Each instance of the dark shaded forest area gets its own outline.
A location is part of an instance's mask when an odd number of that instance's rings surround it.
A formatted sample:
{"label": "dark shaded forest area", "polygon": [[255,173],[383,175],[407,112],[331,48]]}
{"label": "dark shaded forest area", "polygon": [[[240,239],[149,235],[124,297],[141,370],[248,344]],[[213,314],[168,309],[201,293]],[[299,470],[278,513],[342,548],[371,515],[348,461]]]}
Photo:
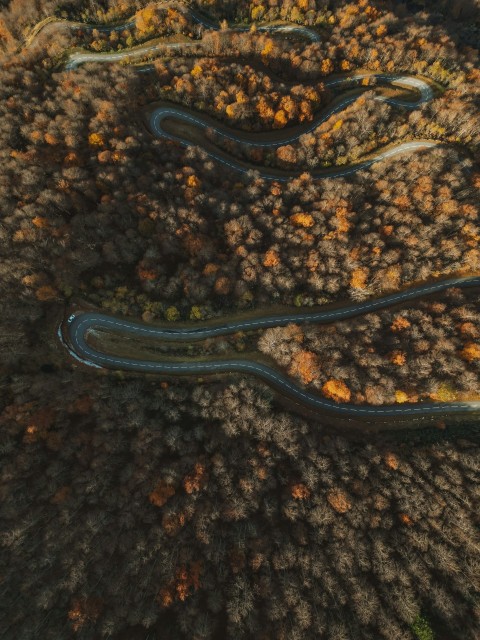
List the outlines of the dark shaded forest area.
{"label": "dark shaded forest area", "polygon": [[[399,2],[375,0],[199,0],[192,5],[209,15],[239,23],[286,20],[318,30],[320,43],[261,32],[211,32],[194,25],[178,4],[177,14],[128,0],[4,0],[0,2],[0,282],[0,635],[7,640],[287,639],[364,640],[477,640],[479,626],[479,441],[470,425],[425,422],[398,435],[370,432],[362,423],[336,429],[323,415],[300,415],[260,382],[248,377],[179,380],[89,369],[71,359],[56,335],[67,308],[76,303],[150,321],[203,320],[280,305],[301,307],[362,300],[434,278],[479,273],[480,7],[476,0]],[[275,328],[244,338],[293,378],[335,400],[374,404],[475,399],[479,392],[480,336],[478,290],[456,290],[333,325]],[[295,143],[269,151],[250,150],[245,157],[255,165],[305,171],[284,184],[222,169],[198,146],[187,148],[150,136],[141,110],[158,99],[186,105],[244,131],[281,130],[310,122],[337,94],[323,85],[327,77],[359,70],[422,75],[436,87],[436,98],[414,111],[401,111],[375,100],[378,87],[365,85],[363,94],[349,107]],[[155,60],[153,72],[140,74],[133,66],[92,64],[67,72],[61,66],[63,50],[81,46],[96,51],[123,48],[154,36],[197,37],[202,55],[179,50]],[[412,139],[441,141],[436,148],[378,163],[347,178],[313,180],[308,171],[325,166],[342,166],[387,144]],[[33,26],[49,16],[97,22],[126,19],[141,9],[135,29],[112,37],[79,29],[44,32],[24,47]],[[228,151],[238,158],[247,151],[233,146]]]}

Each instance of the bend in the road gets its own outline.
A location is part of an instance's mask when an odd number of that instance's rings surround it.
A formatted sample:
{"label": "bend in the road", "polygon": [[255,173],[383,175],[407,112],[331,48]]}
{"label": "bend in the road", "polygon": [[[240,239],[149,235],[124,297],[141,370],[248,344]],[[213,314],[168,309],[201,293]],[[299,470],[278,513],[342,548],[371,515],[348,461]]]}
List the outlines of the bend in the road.
{"label": "bend in the road", "polygon": [[[165,43],[151,47],[148,43],[142,48],[127,49],[123,51],[107,53],[79,52],[72,53],[67,60],[66,69],[73,69],[86,62],[113,62],[131,57],[144,55],[161,47],[166,47],[172,49],[180,48],[178,43]],[[106,33],[123,31],[134,27],[136,23],[136,17],[134,16],[123,23],[118,25],[95,25],[76,21],[54,20],[46,19],[33,28],[31,33],[27,40],[27,44],[30,44],[43,28],[58,28],[83,29],[87,31],[95,30]],[[228,29],[232,32],[248,32],[254,24],[258,31],[263,32],[290,34],[296,34],[306,38],[312,43],[320,42],[320,35],[313,29],[292,23],[282,24],[273,24],[252,23],[252,25],[244,26],[234,26]],[[193,9],[180,3],[181,8],[194,21],[208,30],[220,31],[220,24],[205,17]],[[164,7],[172,4],[179,5],[175,2],[159,3]],[[182,43],[183,46],[195,46],[196,43]]]}
{"label": "bend in the road", "polygon": [[[301,136],[314,130],[333,115],[345,109],[358,98],[358,94],[346,96],[325,110],[310,123],[296,128],[294,133],[287,130],[258,134],[248,134],[244,132],[236,132],[225,125],[216,123],[208,116],[193,112],[186,107],[174,104],[163,104],[154,109],[148,108],[147,125],[153,135],[177,142],[186,147],[195,144],[187,139],[166,130],[161,124],[168,119],[178,120],[203,129],[208,128],[222,138],[249,146],[274,148],[298,141]],[[399,74],[385,74],[359,73],[325,81],[325,86],[345,86],[349,88],[359,84],[366,78],[373,80],[380,85],[400,86],[418,94],[416,102],[376,95],[375,99],[397,107],[408,109],[414,109],[431,100],[434,94],[431,85],[423,79]],[[428,140],[414,140],[401,143],[379,151],[372,157],[344,167],[309,171],[313,178],[334,177],[343,177],[366,168],[379,161],[407,152],[417,151],[437,146],[440,142]],[[204,149],[212,159],[238,172],[247,173],[253,169],[264,179],[285,181],[303,173],[300,171],[287,173],[279,169],[271,170],[262,167],[250,166],[234,158],[222,151],[217,151],[210,149]],[[365,89],[372,89],[371,85]]]}
{"label": "bend in the road", "polygon": [[100,329],[119,332],[123,334],[172,341],[198,340],[243,330],[247,331],[285,325],[292,322],[299,324],[311,322],[324,323],[341,320],[443,290],[453,286],[463,288],[480,286],[480,277],[449,278],[449,279],[359,304],[347,305],[339,309],[320,312],[303,312],[236,321],[224,321],[216,326],[185,328],[155,327],[121,319],[116,319],[102,313],[88,312],[73,314],[67,320],[65,329],[68,336],[69,346],[72,355],[87,365],[149,373],[160,373],[174,375],[199,375],[225,373],[242,373],[255,375],[282,392],[311,408],[354,417],[410,417],[451,413],[468,413],[480,410],[480,402],[464,402],[432,403],[373,406],[363,406],[344,403],[337,404],[305,389],[274,369],[260,362],[234,359],[218,361],[212,360],[200,362],[182,362],[138,360],[118,357],[102,353],[92,348],[86,340],[89,330]]}

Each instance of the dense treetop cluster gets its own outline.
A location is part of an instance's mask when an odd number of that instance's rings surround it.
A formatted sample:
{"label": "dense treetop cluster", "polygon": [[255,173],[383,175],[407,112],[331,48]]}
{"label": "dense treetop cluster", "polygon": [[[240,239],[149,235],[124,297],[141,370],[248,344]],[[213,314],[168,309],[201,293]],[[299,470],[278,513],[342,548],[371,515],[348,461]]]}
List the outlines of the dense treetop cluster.
{"label": "dense treetop cluster", "polygon": [[[286,19],[319,30],[319,43],[252,30],[211,32],[194,25],[179,3],[169,8],[124,0],[5,0],[0,3],[0,281],[0,480],[1,626],[5,639],[194,638],[377,640],[475,639],[480,623],[478,571],[478,443],[469,424],[428,423],[429,430],[388,437],[375,432],[380,425],[334,423],[328,416],[303,414],[253,379],[234,377],[181,381],[94,371],[75,363],[61,346],[56,332],[67,308],[86,305],[151,321],[200,320],[280,305],[301,307],[362,300],[432,278],[479,272],[479,6],[475,0],[396,2],[373,0],[197,0],[194,7],[233,25]],[[478,292],[452,291],[333,326],[287,327],[240,338],[298,381],[335,400],[376,404],[410,401],[468,399],[478,396],[480,352]],[[379,87],[366,85],[353,105],[295,143],[267,151],[230,146],[227,151],[252,165],[244,176],[217,167],[200,145],[218,143],[210,133],[188,132],[201,144],[188,148],[150,136],[144,124],[144,109],[159,99],[185,105],[241,131],[280,130],[307,124],[338,95],[324,86],[326,77],[358,70],[421,74],[436,87],[436,97],[420,109],[405,113],[374,100]],[[66,72],[61,65],[65,49],[81,46],[94,51],[116,50],[165,36],[199,41],[199,52],[177,51],[154,61],[150,74],[126,65],[88,65]],[[384,162],[345,179],[313,180],[309,172],[322,166],[341,166],[390,143],[419,138],[443,142],[434,149]],[[135,15],[135,26],[112,37],[105,32],[51,27],[24,47],[33,26],[47,16],[102,23]],[[258,167],[300,168],[301,175],[285,183],[260,179]]]}

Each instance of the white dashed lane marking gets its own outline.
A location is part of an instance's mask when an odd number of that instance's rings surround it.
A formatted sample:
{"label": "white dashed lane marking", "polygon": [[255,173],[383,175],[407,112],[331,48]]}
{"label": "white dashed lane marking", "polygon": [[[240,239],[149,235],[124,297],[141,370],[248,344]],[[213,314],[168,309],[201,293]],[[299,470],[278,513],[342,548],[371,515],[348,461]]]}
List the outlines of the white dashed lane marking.
{"label": "white dashed lane marking", "polygon": [[[298,141],[300,137],[314,130],[336,113],[344,109],[356,100],[358,96],[350,96],[324,112],[322,116],[296,134],[272,141],[257,141],[253,138],[240,137],[223,126],[211,126],[200,116],[191,115],[188,110],[180,106],[161,106],[150,113],[149,124],[151,130],[157,137],[171,140],[177,142],[186,147],[193,146],[193,142],[167,132],[162,127],[163,120],[170,118],[183,121],[196,126],[210,129],[223,138],[232,140],[246,146],[274,148]],[[382,84],[394,84],[415,89],[421,95],[417,101],[411,102],[378,96],[374,98],[392,105],[410,109],[414,109],[427,102],[433,98],[433,92],[428,83],[418,78],[403,75],[383,74],[369,74],[363,73],[343,78],[326,81],[324,86],[345,85],[350,85],[358,82],[366,78],[373,79]],[[343,177],[366,168],[379,161],[409,151],[419,150],[434,147],[441,143],[426,141],[412,141],[398,144],[386,151],[381,152],[371,159],[362,161],[343,169],[331,169],[310,172],[312,176],[317,178],[328,177]],[[247,173],[252,170],[256,170],[263,179],[286,181],[292,177],[270,172],[262,167],[247,168],[233,158],[227,160],[224,156],[205,149],[208,156],[218,162],[238,172]]]}
{"label": "white dashed lane marking", "polygon": [[[147,46],[123,52],[101,53],[74,53],[70,55],[65,67],[68,70],[72,70],[82,64],[89,62],[113,62],[127,58],[140,57],[149,52],[158,49],[166,48],[173,49],[185,47],[202,45],[200,39],[198,42],[190,43],[160,43],[150,47]],[[312,29],[305,27],[290,25],[283,25],[263,26],[259,25],[256,30],[261,31],[288,33],[296,33],[305,36],[313,43],[321,41],[320,35]],[[103,32],[107,32],[122,31],[134,27],[136,23],[134,20],[127,23],[113,27],[103,26],[97,26],[79,23],[64,24],[61,26],[70,26],[73,28],[82,28],[90,31],[96,29]],[[188,8],[188,13],[192,19],[208,29],[219,31],[220,26],[213,23],[201,17],[192,10]],[[235,27],[231,29],[234,32],[246,32],[250,30],[250,26],[246,27]]]}
{"label": "white dashed lane marking", "polygon": [[327,322],[344,318],[389,306],[405,300],[418,298],[433,292],[444,290],[452,286],[463,287],[480,286],[480,277],[452,278],[436,284],[412,289],[398,294],[393,294],[380,299],[331,311],[282,315],[229,323],[215,327],[194,329],[147,327],[135,322],[117,320],[97,312],[86,312],[80,315],[72,314],[74,319],[67,327],[70,337],[72,354],[86,364],[138,371],[195,375],[236,372],[254,374],[310,406],[330,410],[338,413],[354,415],[411,415],[445,413],[460,413],[480,410],[480,402],[425,403],[420,406],[408,404],[400,406],[364,407],[347,404],[338,404],[321,398],[307,391],[270,367],[257,362],[233,360],[198,363],[185,362],[181,363],[155,362],[108,356],[92,349],[86,342],[85,337],[89,330],[100,329],[117,329],[133,335],[146,335],[164,340],[180,340],[202,339],[243,330],[284,325],[290,323]]}
{"label": "white dashed lane marking", "polygon": [[[316,312],[266,317],[253,320],[228,323],[218,327],[186,329],[149,328],[133,322],[116,320],[99,313],[88,312],[78,316],[74,313],[68,318],[67,327],[72,345],[68,348],[74,357],[90,366],[104,366],[137,371],[155,371],[164,373],[203,374],[222,372],[252,373],[295,397],[307,405],[350,415],[409,415],[476,411],[480,410],[480,402],[460,403],[427,403],[417,406],[407,404],[402,406],[366,407],[331,402],[305,390],[271,368],[258,362],[233,360],[219,362],[189,363],[153,362],[106,356],[90,348],[85,339],[87,331],[101,328],[116,329],[135,335],[145,335],[171,341],[199,339],[245,330],[285,325],[289,323],[328,322],[382,308],[408,299],[412,299],[453,286],[480,286],[480,278],[453,278],[443,282],[384,297],[380,299],[326,312]],[[348,78],[325,80],[325,86],[349,85],[357,83],[367,77],[381,84],[395,84],[419,91],[419,99],[414,102],[378,96],[374,99],[399,107],[414,109],[433,99],[433,91],[429,84],[418,78],[388,74],[357,74]],[[266,147],[278,147],[298,140],[300,136],[313,130],[334,114],[346,108],[357,97],[349,97],[325,112],[323,116],[294,136],[271,142],[257,142],[253,140],[243,140],[223,127],[211,127],[218,135],[249,146]],[[161,107],[150,114],[150,127],[157,136],[176,141],[185,146],[192,146],[189,141],[167,133],[162,128],[161,123],[165,118],[172,117],[205,128],[205,121],[186,112],[180,107]],[[329,171],[329,177],[345,176],[396,154],[436,146],[434,142],[414,141],[397,145],[373,158],[344,169]],[[147,53],[160,47],[156,45],[131,52],[107,54],[73,54],[66,65],[69,70],[88,61],[113,61]],[[298,32],[316,42],[320,41],[319,34],[304,27],[259,27],[263,31]],[[243,173],[250,171],[234,160],[228,160],[212,152],[207,152],[212,159]],[[263,178],[284,181],[291,178],[272,174],[262,169],[256,169]],[[211,29],[220,28],[190,11],[193,19]],[[186,44],[171,43],[159,46],[177,48]],[[113,31],[134,25],[130,23],[109,29]],[[148,66],[139,71],[149,71],[152,67]],[[199,43],[186,43],[188,47]]]}

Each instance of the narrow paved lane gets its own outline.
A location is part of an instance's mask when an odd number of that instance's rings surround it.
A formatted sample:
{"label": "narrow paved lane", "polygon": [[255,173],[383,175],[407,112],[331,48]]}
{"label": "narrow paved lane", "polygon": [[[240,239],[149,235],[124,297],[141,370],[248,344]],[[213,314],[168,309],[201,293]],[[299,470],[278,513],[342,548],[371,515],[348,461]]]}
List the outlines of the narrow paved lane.
{"label": "narrow paved lane", "polygon": [[[190,141],[165,130],[161,122],[169,118],[196,125],[203,130],[208,126],[221,137],[249,146],[274,148],[298,141],[301,135],[311,132],[335,113],[342,111],[358,98],[356,94],[346,97],[325,111],[308,125],[300,128],[296,134],[274,131],[269,134],[250,138],[240,132],[236,132],[218,123],[209,122],[209,118],[178,105],[163,105],[150,112],[147,123],[153,135],[175,141],[187,147],[194,144]],[[414,92],[418,95],[417,100],[405,100],[377,95],[375,99],[393,106],[408,109],[415,109],[434,98],[434,94],[431,85],[426,81],[413,76],[379,73],[358,73],[342,78],[325,79],[324,84],[326,88],[341,86],[348,88],[356,87],[367,78],[380,85],[398,86]],[[128,59],[142,58],[146,55],[166,48],[171,50],[198,47],[202,42],[174,43],[163,42],[152,44],[147,43],[143,46],[130,50],[109,53],[75,52],[69,55],[65,68],[71,70],[86,62],[116,62]],[[394,145],[377,153],[372,157],[345,167],[308,171],[315,178],[331,177],[343,177],[366,168],[379,161],[405,153],[424,150],[441,144],[430,140],[415,140]],[[302,173],[302,171],[286,174],[281,170],[258,167],[239,161],[222,151],[216,152],[209,149],[207,153],[215,161],[241,173],[247,173],[253,169],[264,179],[286,181]],[[261,25],[256,28],[261,31],[292,33],[306,37],[312,42],[320,42],[320,36],[315,30],[295,25]],[[208,29],[219,30],[219,25],[188,8],[187,12],[192,19]],[[111,28],[115,30],[131,27],[135,21],[131,20],[127,23]],[[234,31],[248,31],[250,26],[234,28]],[[151,65],[146,65],[140,72],[151,71]]]}
{"label": "narrow paved lane", "polygon": [[[77,312],[69,317],[65,325],[66,344],[72,356],[89,366],[96,367],[177,375],[199,375],[225,373],[253,374],[276,388],[282,393],[312,408],[353,417],[393,417],[475,412],[480,410],[480,402],[465,402],[406,404],[386,406],[362,406],[335,403],[308,391],[275,369],[257,361],[236,359],[174,362],[141,360],[118,357],[99,352],[87,343],[88,333],[100,329],[114,331],[126,336],[147,337],[165,341],[192,341],[237,332],[285,325],[289,323],[324,323],[341,320],[440,291],[452,286],[463,287],[480,287],[480,277],[451,278],[442,282],[422,286],[381,298],[326,311],[299,312],[283,315],[269,315],[243,320],[226,320],[204,326],[180,327],[156,327],[113,317],[97,312]],[[192,142],[168,131],[162,126],[167,119],[178,120],[205,129],[208,125],[219,136],[250,146],[275,148],[298,140],[300,136],[313,130],[334,114],[344,109],[358,97],[351,94],[327,109],[310,124],[289,131],[265,133],[255,136],[232,130],[186,108],[178,105],[162,105],[149,111],[148,124],[153,135],[176,141],[185,146],[192,146]],[[375,99],[396,107],[414,109],[433,99],[433,91],[429,83],[417,77],[403,75],[359,73],[352,76],[325,80],[325,87],[343,86],[349,88],[357,86],[367,77],[382,85],[400,86],[416,93],[417,99],[411,101],[377,95]],[[318,177],[341,177],[367,167],[378,161],[406,152],[417,151],[435,146],[437,142],[416,140],[398,144],[379,152],[375,156],[349,166],[310,173]],[[166,46],[173,49],[188,46],[198,46],[198,42],[147,44],[132,51],[99,54],[79,52],[70,55],[66,68],[72,69],[86,62],[110,62],[144,55]],[[320,38],[318,33],[305,27],[285,25],[264,25],[257,29],[301,35],[317,43]],[[240,162],[223,154],[207,150],[210,157],[238,171],[246,172],[251,170]],[[218,25],[189,9],[190,17],[208,29],[219,29]],[[283,176],[272,170],[256,168],[262,177],[267,179],[290,180],[292,175]],[[135,25],[132,20],[121,26],[100,28],[107,31],[118,31]],[[239,27],[238,31],[246,31],[251,27]]]}
{"label": "narrow paved lane", "polygon": [[87,365],[96,367],[176,375],[199,375],[225,373],[254,374],[284,394],[312,408],[349,416],[389,416],[393,417],[475,412],[480,410],[480,402],[464,402],[432,403],[373,406],[360,406],[349,404],[339,404],[320,397],[298,385],[275,369],[256,361],[233,359],[217,361],[213,359],[201,362],[186,361],[182,362],[154,361],[117,357],[100,352],[91,347],[87,341],[89,331],[101,329],[139,338],[146,337],[166,341],[188,341],[199,340],[232,333],[285,325],[293,322],[298,324],[313,323],[327,323],[348,318],[441,291],[453,286],[463,288],[480,286],[480,276],[449,279],[357,304],[356,303],[325,311],[301,312],[282,315],[274,315],[234,321],[224,320],[210,326],[174,327],[156,327],[113,317],[97,312],[81,312],[73,314],[66,320],[65,333],[68,338],[68,348],[73,356]]}
{"label": "narrow paved lane", "polygon": [[[108,53],[76,52],[70,54],[65,67],[68,71],[88,62],[116,62],[126,59],[140,58],[154,51],[162,51],[166,48],[170,50],[201,46],[201,40],[192,42],[180,43],[159,42],[153,45],[146,43],[143,47],[122,51]],[[299,35],[313,42],[320,42],[320,36],[315,30],[293,24],[263,25],[256,25],[257,31],[266,32]],[[70,23],[62,22],[49,24],[83,28],[88,31],[94,29],[105,32],[122,31],[135,26],[135,18],[125,23],[114,27],[104,26],[97,26],[79,23]],[[184,7],[186,13],[191,19],[209,30],[220,31],[220,25],[196,12],[188,7]],[[251,29],[251,25],[243,27],[232,27],[231,32],[246,32]]]}
{"label": "narrow paved lane", "polygon": [[[358,98],[358,93],[346,97],[324,111],[306,126],[296,127],[294,134],[289,129],[259,134],[249,134],[237,131],[218,123],[208,116],[196,113],[181,105],[162,104],[148,113],[147,124],[153,135],[177,142],[186,147],[195,145],[191,141],[166,130],[162,125],[165,120],[172,119],[196,126],[202,129],[209,128],[222,138],[234,141],[246,146],[274,148],[299,141],[300,137],[314,130],[333,115],[345,109]],[[398,86],[415,92],[417,99],[412,101],[390,98],[380,95],[375,96],[376,100],[398,107],[409,109],[415,109],[433,98],[433,91],[429,83],[419,78],[398,74],[385,74],[360,73],[324,81],[326,87],[342,85],[347,88],[355,87],[367,78],[381,86]],[[403,153],[423,150],[434,147],[441,143],[428,140],[415,140],[397,144],[375,154],[373,157],[347,166],[308,171],[314,178],[333,177],[343,177],[368,167],[377,162]],[[246,173],[254,169],[263,179],[285,181],[289,180],[305,171],[290,172],[247,165],[223,152],[216,152],[209,149],[205,152],[214,160],[238,172]],[[365,88],[372,89],[372,85]]]}

